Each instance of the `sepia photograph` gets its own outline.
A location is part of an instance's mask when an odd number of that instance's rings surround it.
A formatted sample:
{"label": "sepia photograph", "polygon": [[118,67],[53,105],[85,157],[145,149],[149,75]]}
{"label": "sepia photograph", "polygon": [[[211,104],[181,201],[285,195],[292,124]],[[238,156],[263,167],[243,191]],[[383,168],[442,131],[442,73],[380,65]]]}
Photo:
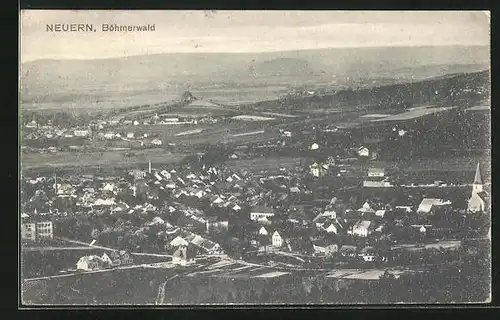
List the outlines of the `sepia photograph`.
{"label": "sepia photograph", "polygon": [[347,11],[110,10],[21,10],[19,16],[19,195],[18,231],[20,307],[55,306],[317,306],[420,304],[482,304],[491,302],[491,156],[490,11]]}

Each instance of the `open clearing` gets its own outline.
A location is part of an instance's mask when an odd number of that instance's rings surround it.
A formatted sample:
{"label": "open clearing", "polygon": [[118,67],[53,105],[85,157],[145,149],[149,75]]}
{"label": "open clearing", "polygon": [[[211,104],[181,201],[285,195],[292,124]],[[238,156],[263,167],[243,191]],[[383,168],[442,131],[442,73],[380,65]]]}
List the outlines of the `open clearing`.
{"label": "open clearing", "polygon": [[293,169],[300,165],[302,161],[302,158],[284,157],[274,158],[268,158],[262,157],[249,160],[244,159],[240,160],[233,160],[226,162],[227,166],[232,169],[245,169],[251,171],[258,172],[262,170],[278,170],[281,168]]}
{"label": "open clearing", "polygon": [[271,272],[263,274],[256,276],[258,278],[270,278],[277,277],[290,274],[289,272],[273,271],[275,272]]}
{"label": "open clearing", "polygon": [[492,108],[488,105],[480,105],[482,106],[477,106],[471,107],[466,110],[470,111],[490,111],[491,109]]}
{"label": "open clearing", "polygon": [[379,119],[372,120],[373,122],[388,121],[402,121],[414,119],[425,116],[450,110],[456,107],[418,107],[406,112],[401,113],[393,115]]}
{"label": "open clearing", "polygon": [[263,130],[258,131],[250,132],[246,133],[234,134],[233,137],[245,136],[250,135],[260,134],[266,132]]}
{"label": "open clearing", "polygon": [[294,118],[299,117],[298,115],[284,114],[280,113],[268,112],[261,112],[261,114],[272,116],[279,117],[290,118]]}
{"label": "open clearing", "polygon": [[254,115],[240,115],[238,116],[232,117],[232,119],[246,121],[265,121],[274,120],[275,118],[266,117]]}
{"label": "open clearing", "polygon": [[175,134],[175,136],[182,136],[194,134],[200,133],[205,129],[193,129],[195,130],[191,130],[182,132]]}
{"label": "open clearing", "polygon": [[93,166],[131,166],[143,164],[147,164],[149,160],[156,164],[168,164],[178,162],[186,156],[183,154],[166,152],[162,149],[141,150],[138,155],[129,157],[124,157],[122,152],[112,152],[108,151],[104,152],[77,153],[67,152],[60,152],[48,154],[39,154],[35,153],[23,154],[21,158],[21,165],[22,169],[28,169],[44,167],[47,168],[55,168],[69,166],[76,166],[80,167]]}
{"label": "open clearing", "polygon": [[[384,273],[386,269],[364,269],[366,270],[360,269],[340,269],[326,275],[327,278],[347,279],[356,280],[379,280]],[[397,278],[402,274],[409,273],[413,273],[416,271],[410,270],[388,270],[388,272],[392,274]]]}
{"label": "open clearing", "polygon": [[359,117],[362,118],[382,118],[387,117],[392,115],[388,114],[366,114]]}

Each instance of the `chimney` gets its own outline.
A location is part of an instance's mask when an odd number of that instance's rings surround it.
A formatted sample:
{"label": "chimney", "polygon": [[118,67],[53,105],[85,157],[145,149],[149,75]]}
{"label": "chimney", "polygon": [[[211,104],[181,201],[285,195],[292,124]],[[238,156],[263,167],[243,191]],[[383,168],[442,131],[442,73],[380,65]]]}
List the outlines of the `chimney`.
{"label": "chimney", "polygon": [[151,160],[149,160],[149,173],[150,175],[152,171],[152,167]]}

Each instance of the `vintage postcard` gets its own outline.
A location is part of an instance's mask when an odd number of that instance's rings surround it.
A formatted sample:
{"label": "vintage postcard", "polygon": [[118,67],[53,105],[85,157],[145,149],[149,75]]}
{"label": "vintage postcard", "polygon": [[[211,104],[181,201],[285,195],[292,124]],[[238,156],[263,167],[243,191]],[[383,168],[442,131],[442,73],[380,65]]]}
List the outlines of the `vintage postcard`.
{"label": "vintage postcard", "polygon": [[196,305],[317,305],[486,303],[491,301],[491,191],[490,12],[478,11],[219,11],[21,10],[20,17],[20,193],[19,232],[21,303],[22,307],[45,306],[148,305],[159,306]]}

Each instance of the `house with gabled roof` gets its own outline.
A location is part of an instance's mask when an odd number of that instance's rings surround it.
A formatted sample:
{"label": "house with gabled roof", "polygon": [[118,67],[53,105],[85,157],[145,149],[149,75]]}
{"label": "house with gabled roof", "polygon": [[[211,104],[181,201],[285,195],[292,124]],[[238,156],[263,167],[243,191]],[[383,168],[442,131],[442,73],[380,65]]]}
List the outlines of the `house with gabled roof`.
{"label": "house with gabled roof", "polygon": [[359,210],[358,208],[358,211],[364,214],[367,213],[375,213],[375,210],[373,209],[368,201],[367,200]]}
{"label": "house with gabled roof", "polygon": [[344,257],[352,257],[350,258],[356,257],[357,247],[352,245],[343,245],[339,250],[340,255]]}
{"label": "house with gabled roof", "polygon": [[312,243],[315,254],[326,255],[331,255],[337,252],[338,250],[338,244],[327,240],[327,239],[323,238],[318,240],[312,241]]}
{"label": "house with gabled roof", "polygon": [[175,251],[172,256],[172,263],[178,265],[185,265],[194,264],[195,262],[195,258],[197,253],[195,248],[191,245],[187,245],[185,246],[183,245],[178,247]]}
{"label": "house with gabled roof", "polygon": [[351,233],[352,235],[362,237],[366,237],[372,233],[374,231],[375,227],[374,223],[371,221],[365,220],[361,220],[354,224],[352,228]]}
{"label": "house with gabled roof", "polygon": [[337,219],[335,219],[335,220],[328,224],[327,222],[325,225],[323,225],[324,230],[328,233],[338,234],[344,230],[345,230],[345,224],[341,221]]}
{"label": "house with gabled roof", "polygon": [[258,231],[259,236],[260,235],[267,236],[269,234],[267,230],[263,225]]}
{"label": "house with gabled roof", "polygon": [[360,257],[366,262],[372,262],[376,260],[377,258],[376,250],[374,247],[370,246],[367,246],[362,249],[361,249],[359,254],[357,255]]}
{"label": "house with gabled roof", "polygon": [[417,212],[421,214],[427,214],[431,213],[434,208],[439,207],[451,206],[451,201],[447,200],[432,198],[424,198],[418,207]]}
{"label": "house with gabled roof", "polygon": [[271,240],[272,246],[278,248],[282,247],[284,243],[284,239],[283,238],[278,231],[277,229],[272,235],[272,239]]}
{"label": "house with gabled roof", "polygon": [[180,236],[176,236],[173,240],[171,240],[169,244],[170,244],[171,247],[187,246],[189,243],[189,242]]}
{"label": "house with gabled roof", "polygon": [[258,221],[267,220],[275,215],[273,209],[263,206],[257,206],[252,209],[250,213],[250,219],[254,221]]}
{"label": "house with gabled roof", "polygon": [[76,269],[78,270],[87,271],[96,270],[100,269],[103,265],[103,263],[100,257],[95,255],[88,255],[90,256],[85,256],[80,258],[77,263],[76,265]]}

